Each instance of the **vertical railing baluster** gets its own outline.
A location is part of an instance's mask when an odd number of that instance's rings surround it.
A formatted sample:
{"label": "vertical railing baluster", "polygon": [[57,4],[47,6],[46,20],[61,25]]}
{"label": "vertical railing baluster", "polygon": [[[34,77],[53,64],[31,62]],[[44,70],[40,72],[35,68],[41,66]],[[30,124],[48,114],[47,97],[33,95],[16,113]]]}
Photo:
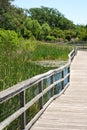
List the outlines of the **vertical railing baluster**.
{"label": "vertical railing baluster", "polygon": [[[39,93],[43,92],[43,81],[44,80],[40,81],[38,85],[39,87]],[[40,111],[43,107],[43,94],[42,96],[39,100],[40,107]]]}
{"label": "vertical railing baluster", "polygon": [[[21,92],[20,95],[20,107],[24,107],[25,105],[25,90]],[[26,117],[25,113],[26,112],[22,113],[21,118],[21,130],[25,129],[26,123]]]}
{"label": "vertical railing baluster", "polygon": [[[54,86],[51,90],[51,97],[55,96],[54,95]],[[53,74],[51,77],[51,83],[52,85],[54,81],[53,80]]]}
{"label": "vertical railing baluster", "polygon": [[[62,82],[62,91],[64,88],[64,79]],[[62,71],[62,78],[64,78],[64,68]]]}
{"label": "vertical railing baluster", "polygon": [[[70,72],[70,65],[68,68],[68,75]],[[68,77],[68,84],[70,81],[70,74]]]}

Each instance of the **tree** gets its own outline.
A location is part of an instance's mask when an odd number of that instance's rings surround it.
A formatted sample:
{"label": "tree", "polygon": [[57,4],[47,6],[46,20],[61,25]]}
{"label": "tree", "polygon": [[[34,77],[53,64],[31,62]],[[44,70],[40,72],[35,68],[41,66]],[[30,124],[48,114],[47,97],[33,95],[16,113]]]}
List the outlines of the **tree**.
{"label": "tree", "polygon": [[40,33],[40,37],[41,39],[45,39],[46,37],[50,35],[51,29],[49,25],[50,24],[44,23],[42,26],[41,32]]}
{"label": "tree", "polygon": [[39,8],[32,8],[29,10],[29,14],[32,19],[37,19],[38,21],[41,25],[45,23],[48,23],[50,27],[54,27],[58,26],[58,22],[61,16],[62,18],[63,16],[58,10],[51,8],[41,6],[43,7]]}
{"label": "tree", "polygon": [[66,30],[64,31],[65,35],[65,40],[66,38],[69,42],[72,38],[76,38],[76,32],[72,30]]}
{"label": "tree", "polygon": [[0,25],[4,22],[4,18],[3,14],[5,13],[9,10],[11,6],[11,2],[15,0],[0,0]]}
{"label": "tree", "polygon": [[11,2],[15,0],[0,0],[0,11],[1,9],[6,10],[11,6]]}
{"label": "tree", "polygon": [[60,39],[64,40],[65,38],[65,36],[64,31],[59,28],[55,28],[51,30],[51,35],[56,37],[58,41],[59,40],[60,42]]}
{"label": "tree", "polygon": [[42,6],[41,8],[31,8],[28,13],[29,13],[29,16],[33,19],[39,20],[38,21],[41,25],[45,23],[48,23],[51,28],[53,28],[57,27],[64,30],[67,29],[73,29],[75,26],[72,21],[71,21],[64,17],[64,15],[62,14],[56,9],[45,7]]}
{"label": "tree", "polygon": [[7,55],[16,49],[17,46],[19,42],[18,37],[16,32],[9,30],[0,29],[0,48],[4,49],[3,53],[4,51],[6,54]]}
{"label": "tree", "polygon": [[85,36],[86,38],[87,32],[86,27],[82,25],[77,25],[76,28],[76,34],[79,39],[80,40],[84,40]]}
{"label": "tree", "polygon": [[25,26],[28,31],[32,31],[31,32],[37,40],[39,37],[40,32],[41,28],[41,27],[38,21],[36,20],[32,20],[31,18],[27,17],[24,22],[24,28]]}

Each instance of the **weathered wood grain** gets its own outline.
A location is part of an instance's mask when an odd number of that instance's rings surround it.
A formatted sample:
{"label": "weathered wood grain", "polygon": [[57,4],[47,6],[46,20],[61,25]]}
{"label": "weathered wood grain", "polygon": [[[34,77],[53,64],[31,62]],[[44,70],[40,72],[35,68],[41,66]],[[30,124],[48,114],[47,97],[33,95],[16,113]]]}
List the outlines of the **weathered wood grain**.
{"label": "weathered wood grain", "polygon": [[63,95],[62,95],[58,98],[53,101],[46,110],[36,123],[33,126],[30,130],[87,130],[87,52],[83,51],[78,51],[78,52],[76,56],[71,65],[70,83],[70,85]]}
{"label": "weathered wood grain", "polygon": [[[18,94],[20,94],[20,109],[19,109],[0,123],[0,130],[2,130],[7,126],[13,121],[20,116],[21,116],[21,129],[23,130],[23,129],[27,130],[31,127],[44,111],[47,107],[55,98],[60,96],[61,94],[65,92],[66,89],[69,85],[70,73],[69,69],[70,71],[70,65],[73,58],[75,54],[75,50],[71,50],[73,51],[69,54],[69,62],[65,65],[57,69],[51,70],[46,73],[38,75],[32,78],[22,82],[6,90],[0,92],[0,104],[1,104],[7,100],[12,98],[13,97]],[[39,113],[37,113],[33,119],[27,124],[26,123],[26,116],[25,111],[31,106],[35,103],[37,102],[38,99],[39,101],[40,109]],[[32,85],[33,85],[37,84],[38,82],[39,92],[41,92],[34,97],[27,103],[26,103],[25,99],[26,94],[25,93],[26,89],[32,87]],[[56,95],[54,95],[54,88],[56,84],[61,83],[59,82],[63,82],[62,87],[62,89],[60,93]],[[44,94],[46,94],[49,90],[51,93],[50,99],[48,101],[44,106],[43,104],[43,98]],[[47,88],[43,89],[43,80],[48,78],[50,77],[51,79],[51,83]],[[62,77],[61,79],[57,79],[57,81],[53,81],[53,76],[57,73],[59,73],[60,72],[62,73]],[[64,79],[65,81],[67,77],[68,79],[68,81],[65,86],[64,81]],[[64,74],[64,72],[67,67],[68,71],[67,74]]]}

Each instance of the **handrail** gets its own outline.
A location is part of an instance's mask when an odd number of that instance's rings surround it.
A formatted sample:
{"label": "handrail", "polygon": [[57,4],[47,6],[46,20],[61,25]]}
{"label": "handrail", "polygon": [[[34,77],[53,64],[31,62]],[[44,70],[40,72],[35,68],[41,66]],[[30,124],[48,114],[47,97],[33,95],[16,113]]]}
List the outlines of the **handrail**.
{"label": "handrail", "polygon": [[77,52],[75,51],[77,51],[74,47],[73,50],[69,53],[68,58],[69,56],[69,63],[71,63],[73,59]]}
{"label": "handrail", "polygon": [[[57,69],[51,70],[43,74],[37,75],[33,77],[32,78],[22,82],[12,87],[0,92],[0,105],[2,105],[6,102],[7,102],[11,99],[15,98],[15,96],[19,96],[20,108],[19,108],[10,115],[6,117],[6,118],[1,121],[0,126],[0,130],[3,130],[5,128],[16,119],[19,117],[21,117],[20,119],[21,125],[20,123],[21,128],[19,129],[24,130],[29,130],[30,128],[43,112],[50,103],[57,97],[64,92],[69,85],[70,79],[70,65],[76,53],[75,49],[74,49],[70,52],[69,56],[69,60],[67,64]],[[27,119],[26,119],[28,115],[26,115],[28,109],[37,102],[39,102],[39,112],[37,112],[33,118],[28,122],[28,121],[26,122]],[[32,93],[33,96],[28,96]],[[27,102],[27,97],[29,98]],[[31,90],[33,87],[33,91]],[[15,103],[14,105],[16,105]]]}
{"label": "handrail", "polygon": [[87,41],[79,41],[77,42],[70,42],[69,44],[76,47],[76,50],[87,50]]}

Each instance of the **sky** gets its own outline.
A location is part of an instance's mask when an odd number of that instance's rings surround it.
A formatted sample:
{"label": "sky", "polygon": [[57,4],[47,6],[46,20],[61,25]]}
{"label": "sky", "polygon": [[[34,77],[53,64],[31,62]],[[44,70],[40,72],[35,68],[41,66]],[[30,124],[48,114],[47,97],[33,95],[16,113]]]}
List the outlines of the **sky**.
{"label": "sky", "polygon": [[87,10],[87,0],[15,0],[13,3],[15,6],[23,8],[28,9],[36,7],[40,7],[43,6],[56,9],[60,12],[67,18],[73,22],[75,24],[87,25],[87,14],[86,16]]}

